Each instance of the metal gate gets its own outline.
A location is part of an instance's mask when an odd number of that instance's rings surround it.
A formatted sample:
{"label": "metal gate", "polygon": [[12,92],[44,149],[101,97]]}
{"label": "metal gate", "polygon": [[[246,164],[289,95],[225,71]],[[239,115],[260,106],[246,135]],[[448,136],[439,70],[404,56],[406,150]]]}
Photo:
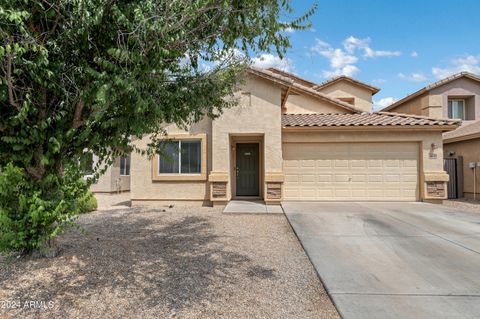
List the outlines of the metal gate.
{"label": "metal gate", "polygon": [[448,199],[453,199],[458,198],[458,191],[457,164],[457,159],[453,158],[446,158],[448,159],[444,159],[444,169],[447,173],[449,176],[449,180],[447,184],[448,195]]}

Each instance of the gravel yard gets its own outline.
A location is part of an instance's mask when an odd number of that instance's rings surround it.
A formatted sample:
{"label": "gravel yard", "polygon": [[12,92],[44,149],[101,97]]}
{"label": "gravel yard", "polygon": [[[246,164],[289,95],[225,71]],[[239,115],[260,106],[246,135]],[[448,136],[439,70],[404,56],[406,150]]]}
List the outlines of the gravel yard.
{"label": "gravel yard", "polygon": [[478,200],[474,201],[473,199],[460,198],[462,199],[457,199],[445,200],[443,201],[443,205],[467,211],[480,213],[480,201]]}
{"label": "gravel yard", "polygon": [[[0,307],[0,318],[40,317],[85,318],[339,318],[337,313],[284,215],[226,215],[216,208],[175,208],[170,209],[134,208],[120,208],[94,212],[78,219],[82,229],[70,231],[60,237],[61,255],[52,259],[16,259],[8,262],[0,259]],[[53,309],[4,309],[5,301],[21,302],[20,308],[24,308],[24,301],[46,301],[53,301]]]}

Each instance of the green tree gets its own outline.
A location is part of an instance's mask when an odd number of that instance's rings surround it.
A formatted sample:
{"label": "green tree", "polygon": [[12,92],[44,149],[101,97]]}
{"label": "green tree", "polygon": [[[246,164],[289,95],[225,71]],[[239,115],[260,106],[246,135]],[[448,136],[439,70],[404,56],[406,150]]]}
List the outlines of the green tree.
{"label": "green tree", "polygon": [[[167,122],[183,126],[207,116],[215,116],[235,102],[224,97],[232,95],[249,56],[272,51],[282,57],[290,44],[284,29],[303,29],[309,27],[308,20],[315,10],[315,6],[295,19],[288,0],[32,0],[0,0],[0,76],[0,169],[8,169],[8,174],[4,174],[0,191],[4,197],[19,197],[0,202],[0,248],[29,251],[40,246],[58,233],[58,229],[75,214],[75,198],[67,190],[87,189],[66,175],[87,157],[85,152],[94,152],[98,157],[97,174],[116,157],[132,150],[129,141],[147,134],[162,135],[161,124]],[[26,208],[18,202],[33,193],[40,200]],[[22,220],[21,227],[11,228],[18,220]],[[54,215],[38,223],[32,220]],[[23,186],[17,187],[14,183],[19,180]]]}

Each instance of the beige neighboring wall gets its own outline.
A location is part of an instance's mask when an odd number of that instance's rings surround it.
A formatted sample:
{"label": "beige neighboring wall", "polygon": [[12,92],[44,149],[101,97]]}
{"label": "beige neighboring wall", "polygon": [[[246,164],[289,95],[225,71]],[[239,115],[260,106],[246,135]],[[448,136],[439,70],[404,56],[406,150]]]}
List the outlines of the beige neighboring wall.
{"label": "beige neighboring wall", "polygon": [[95,193],[108,193],[112,192],[113,189],[112,184],[112,166],[109,166],[103,175],[102,175],[98,178],[97,182],[93,184],[90,186],[90,190]]}
{"label": "beige neighboring wall", "polygon": [[472,102],[471,109],[474,114],[469,114],[470,116],[480,120],[480,83],[466,78],[460,78],[433,89],[429,92],[431,96],[438,96],[443,106],[442,111],[438,114],[447,119],[448,115],[448,97],[455,98],[474,97],[470,101],[466,101],[467,104]]}
{"label": "beige neighboring wall", "polygon": [[[480,139],[476,139],[456,142],[444,144],[443,149],[444,147],[445,158],[450,157],[450,153],[454,152],[455,156],[463,156],[463,188],[464,196],[468,198],[472,198],[474,191],[474,170],[468,166],[470,162],[480,162]],[[476,188],[476,199],[480,199],[480,167],[476,167],[476,176],[475,180]]]}
{"label": "beige neighboring wall", "polygon": [[354,98],[354,106],[366,112],[372,112],[372,92],[369,90],[353,84],[346,81],[341,81],[330,85],[324,88],[319,89],[318,91],[332,97],[337,98]]}
{"label": "beige neighboring wall", "polygon": [[263,167],[260,171],[264,176],[263,198],[268,202],[266,194],[267,189],[266,184],[273,179],[282,179],[281,114],[281,87],[263,79],[249,75],[244,87],[237,95],[239,99],[239,105],[230,109],[226,109],[222,115],[212,123],[212,145],[213,149],[212,164],[212,171],[209,176],[209,181],[213,182],[212,188],[219,192],[221,196],[211,197],[212,201],[222,203],[232,198],[232,175],[233,168],[231,160],[232,151],[230,142],[231,137],[244,136],[251,136],[262,137],[264,147],[261,151],[263,155]]}
{"label": "beige neighboring wall", "polygon": [[[449,176],[444,172],[443,163],[442,134],[438,131],[419,131],[415,130],[407,131],[392,131],[387,128],[384,130],[380,129],[357,131],[359,130],[327,130],[303,132],[299,130],[294,132],[285,130],[283,134],[283,143],[290,143],[313,142],[330,143],[347,142],[351,143],[360,142],[367,142],[371,143],[380,142],[391,142],[393,147],[396,142],[416,142],[419,146],[419,187],[418,192],[420,200],[429,200],[426,195],[426,188],[425,181],[431,181],[446,182]],[[436,145],[432,157],[432,144]]]}
{"label": "beige neighboring wall", "polygon": [[128,191],[130,190],[130,176],[120,176],[120,158],[117,158],[113,164],[107,168],[106,172],[102,175],[101,175],[96,183],[91,185],[90,190],[95,193],[108,193]]}
{"label": "beige neighboring wall", "polygon": [[458,98],[466,100],[467,114],[468,118],[480,119],[480,83],[467,78],[459,78],[428,90],[423,89],[418,95],[400,104],[393,108],[387,108],[387,112],[392,112],[419,115],[435,118],[448,118],[448,98]]}
{"label": "beige neighboring wall", "polygon": [[[208,183],[206,179],[200,180],[185,181],[180,178],[177,180],[170,180],[154,181],[152,174],[152,164],[155,165],[151,159],[136,153],[131,153],[131,195],[132,205],[147,205],[151,202],[164,202],[168,204],[182,203],[187,201],[201,205],[207,205],[209,200]],[[194,124],[187,130],[183,130],[173,125],[169,125],[164,128],[169,135],[189,137],[190,135],[207,134],[207,158],[206,175],[210,171],[211,163],[211,134],[212,122],[210,118],[205,118],[199,122]],[[146,149],[147,145],[150,141],[150,135],[142,139],[135,142],[136,146],[142,149]]]}
{"label": "beige neighboring wall", "polygon": [[310,96],[295,94],[289,94],[288,98],[285,105],[284,113],[296,114],[305,113],[350,113],[352,112],[343,108]]}

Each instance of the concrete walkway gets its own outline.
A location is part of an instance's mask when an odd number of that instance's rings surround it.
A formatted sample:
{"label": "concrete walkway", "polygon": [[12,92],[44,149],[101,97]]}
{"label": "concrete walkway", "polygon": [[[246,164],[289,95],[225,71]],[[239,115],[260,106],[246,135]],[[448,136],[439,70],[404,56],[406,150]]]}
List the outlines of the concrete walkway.
{"label": "concrete walkway", "polygon": [[264,201],[254,200],[251,201],[247,200],[231,200],[226,206],[223,213],[237,213],[260,214],[283,214],[282,206],[278,205],[266,205]]}
{"label": "concrete walkway", "polygon": [[283,204],[285,213],[341,315],[345,318],[480,318],[480,214],[465,212],[444,206],[421,203],[311,203],[287,202]]}

